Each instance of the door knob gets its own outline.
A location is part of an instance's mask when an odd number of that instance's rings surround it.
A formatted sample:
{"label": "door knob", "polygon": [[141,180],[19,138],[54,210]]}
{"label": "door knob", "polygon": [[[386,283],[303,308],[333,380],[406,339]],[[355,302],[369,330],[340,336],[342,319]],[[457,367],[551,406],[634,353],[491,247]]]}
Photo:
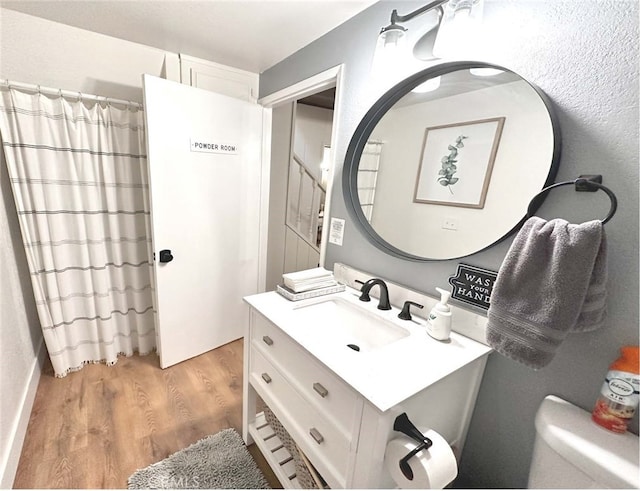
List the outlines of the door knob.
{"label": "door knob", "polygon": [[160,257],[159,262],[162,263],[166,263],[170,262],[174,259],[171,250],[166,249],[168,250],[161,250],[160,253]]}

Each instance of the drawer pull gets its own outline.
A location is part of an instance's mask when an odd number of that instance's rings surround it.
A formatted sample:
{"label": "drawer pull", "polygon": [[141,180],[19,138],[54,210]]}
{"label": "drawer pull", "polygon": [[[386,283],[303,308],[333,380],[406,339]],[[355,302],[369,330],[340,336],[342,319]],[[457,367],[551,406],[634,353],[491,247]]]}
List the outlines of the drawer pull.
{"label": "drawer pull", "polygon": [[273,341],[269,336],[265,335],[262,339],[263,339],[264,343],[268,345],[269,346],[273,345]]}
{"label": "drawer pull", "polygon": [[268,384],[271,383],[272,379],[271,378],[267,373],[263,373],[261,376],[264,381]]}
{"label": "drawer pull", "polygon": [[319,383],[314,383],[313,385],[313,389],[322,397],[324,398],[325,397],[328,395],[328,391],[324,386]]}
{"label": "drawer pull", "polygon": [[321,444],[324,440],[324,438],[316,428],[311,428],[309,432],[313,439],[319,444]]}

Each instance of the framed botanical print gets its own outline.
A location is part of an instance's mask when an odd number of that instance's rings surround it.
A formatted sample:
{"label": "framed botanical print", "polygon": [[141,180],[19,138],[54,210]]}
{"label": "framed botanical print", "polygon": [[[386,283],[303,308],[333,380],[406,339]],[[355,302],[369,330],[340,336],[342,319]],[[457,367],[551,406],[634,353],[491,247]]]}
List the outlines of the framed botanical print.
{"label": "framed botanical print", "polygon": [[493,118],[431,127],[426,129],[414,194],[414,202],[419,203],[483,209],[487,193],[504,123],[505,117]]}

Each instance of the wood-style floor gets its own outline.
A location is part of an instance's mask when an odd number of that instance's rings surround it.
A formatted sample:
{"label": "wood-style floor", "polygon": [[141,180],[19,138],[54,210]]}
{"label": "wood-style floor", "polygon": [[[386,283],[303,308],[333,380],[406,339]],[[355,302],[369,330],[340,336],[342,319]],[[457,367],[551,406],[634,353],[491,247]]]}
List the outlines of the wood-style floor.
{"label": "wood-style floor", "polygon": [[[136,470],[157,462],[199,440],[227,428],[234,428],[241,433],[242,400],[243,340],[238,340],[207,353],[164,370],[160,369],[157,355],[121,357],[116,365],[110,367],[100,364],[90,365],[61,379],[56,379],[50,366],[46,367],[40,380],[13,488],[127,488],[127,478]],[[273,488],[280,486],[256,447],[252,445],[249,449]]]}

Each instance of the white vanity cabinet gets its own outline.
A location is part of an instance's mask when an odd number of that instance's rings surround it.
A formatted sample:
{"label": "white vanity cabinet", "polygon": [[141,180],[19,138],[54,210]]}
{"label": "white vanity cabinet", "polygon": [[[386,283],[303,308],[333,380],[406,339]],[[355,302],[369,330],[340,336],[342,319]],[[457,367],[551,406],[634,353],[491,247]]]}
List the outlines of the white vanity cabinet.
{"label": "white vanity cabinet", "polygon": [[[306,352],[278,328],[252,309],[250,333],[245,339],[245,356],[248,361],[245,377],[248,383],[248,392],[243,400],[255,409],[247,413],[245,423],[256,440],[255,405],[255,394],[259,395],[270,408],[288,432],[322,475],[334,487],[348,487],[347,477],[352,464],[351,460],[355,454],[362,406],[362,401],[346,384]],[[291,487],[297,486],[294,481]]]}
{"label": "white vanity cabinet", "polygon": [[[244,352],[245,358],[243,413],[243,437],[246,443],[256,443],[285,488],[300,487],[294,476],[293,464],[257,407],[258,396],[264,401],[318,472],[331,488],[396,488],[384,465],[384,454],[387,442],[400,434],[393,431],[393,422],[400,413],[405,412],[417,427],[435,429],[447,440],[459,457],[479,386],[489,348],[454,333],[451,344],[469,343],[472,354],[444,376],[431,376],[427,351],[424,360],[416,359],[414,353],[406,353],[411,359],[394,358],[392,353],[375,361],[375,367],[364,364],[360,372],[358,365],[358,353],[354,356],[351,370],[341,370],[327,358],[296,338],[287,309],[292,309],[294,304],[271,292],[245,298],[250,305],[250,323],[245,338]],[[431,343],[417,332],[414,339],[407,339],[407,349],[419,342]],[[391,377],[380,375],[390,373]]]}

